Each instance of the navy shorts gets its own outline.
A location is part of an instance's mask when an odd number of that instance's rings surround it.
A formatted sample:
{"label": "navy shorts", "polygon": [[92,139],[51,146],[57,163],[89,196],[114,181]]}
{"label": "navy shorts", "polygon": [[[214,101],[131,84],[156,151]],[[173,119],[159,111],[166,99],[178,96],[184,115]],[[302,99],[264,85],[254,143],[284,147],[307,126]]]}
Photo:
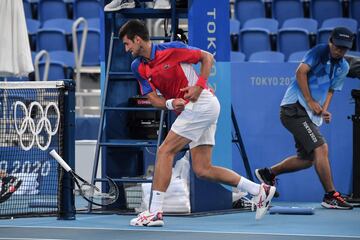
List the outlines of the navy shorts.
{"label": "navy shorts", "polygon": [[320,132],[318,127],[312,122],[303,106],[297,102],[297,103],[281,106],[280,117],[281,121],[283,125],[287,130],[291,132],[294,137],[295,141],[295,146],[297,150],[297,156],[302,159],[307,160],[313,160],[314,156],[314,149],[324,144],[326,141]]}

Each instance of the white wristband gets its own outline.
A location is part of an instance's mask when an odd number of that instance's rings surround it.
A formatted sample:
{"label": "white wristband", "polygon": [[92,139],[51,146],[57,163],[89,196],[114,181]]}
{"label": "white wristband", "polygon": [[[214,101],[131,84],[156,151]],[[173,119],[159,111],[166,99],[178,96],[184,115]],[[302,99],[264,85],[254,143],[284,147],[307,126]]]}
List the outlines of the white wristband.
{"label": "white wristband", "polygon": [[172,110],[174,110],[173,104],[172,104],[174,100],[175,99],[170,99],[166,100],[166,103],[165,104],[167,109]]}

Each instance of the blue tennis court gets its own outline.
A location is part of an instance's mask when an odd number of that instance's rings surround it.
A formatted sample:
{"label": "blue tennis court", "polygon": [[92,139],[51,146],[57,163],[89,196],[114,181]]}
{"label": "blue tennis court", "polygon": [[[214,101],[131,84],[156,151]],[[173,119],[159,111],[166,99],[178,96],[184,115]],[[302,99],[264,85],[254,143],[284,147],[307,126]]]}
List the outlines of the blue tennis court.
{"label": "blue tennis court", "polygon": [[39,239],[43,240],[54,239],[85,239],[89,240],[102,239],[184,239],[190,240],[195,239],[298,239],[360,239],[360,230],[359,226],[360,214],[360,207],[352,210],[330,210],[321,208],[319,203],[275,203],[272,205],[289,206],[315,207],[315,215],[267,215],[260,221],[255,221],[254,212],[235,212],[230,214],[195,216],[165,216],[165,226],[160,228],[130,227],[129,222],[133,215],[125,215],[77,214],[76,220],[62,221],[58,220],[54,217],[28,218],[0,220],[0,239]]}

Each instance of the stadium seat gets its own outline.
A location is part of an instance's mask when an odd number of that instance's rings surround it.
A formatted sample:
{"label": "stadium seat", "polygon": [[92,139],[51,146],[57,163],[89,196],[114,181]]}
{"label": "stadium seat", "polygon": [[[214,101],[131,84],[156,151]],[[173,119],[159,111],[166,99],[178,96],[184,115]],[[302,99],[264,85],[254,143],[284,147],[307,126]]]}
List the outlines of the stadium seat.
{"label": "stadium seat", "polygon": [[[67,72],[66,68],[62,62],[58,62],[56,61],[50,60],[49,71],[48,77],[48,81],[53,81],[65,79],[69,79],[69,75]],[[46,62],[42,61],[40,62],[39,63],[39,72],[42,79],[45,67],[45,63]]]}
{"label": "stadium seat", "polygon": [[27,0],[23,0],[23,5],[25,16],[25,18],[29,19],[33,18],[32,11],[31,3]]}
{"label": "stadium seat", "polygon": [[241,24],[242,23],[250,19],[257,18],[264,18],[265,16],[265,6],[263,1],[261,0],[236,0],[235,3],[234,9],[235,13],[235,18],[239,20]]}
{"label": "stadium seat", "polygon": [[241,52],[239,52],[231,51],[230,54],[230,58],[231,62],[244,62],[245,60],[245,54]]}
{"label": "stadium seat", "polygon": [[83,17],[87,19],[90,18],[99,18],[100,16],[100,11],[102,11],[102,8],[100,4],[99,0],[76,0],[74,3],[74,19],[76,19],[80,17]]}
{"label": "stadium seat", "polygon": [[100,18],[89,18],[87,19],[86,19],[88,23],[88,27],[91,28],[100,30]]}
{"label": "stadium seat", "polygon": [[233,51],[238,51],[239,49],[239,38],[240,26],[240,22],[238,20],[234,19],[230,19],[230,31],[231,49]]}
{"label": "stadium seat", "polygon": [[48,20],[43,23],[43,28],[56,28],[64,30],[66,35],[68,35],[72,33],[72,26],[74,22],[74,21],[70,19],[59,18],[57,19],[52,19]]}
{"label": "stadium seat", "polygon": [[[357,33],[358,25],[357,21],[353,19],[347,18],[332,18],[324,21],[321,27],[318,31],[318,43],[327,43],[331,32],[333,28],[338,27],[346,27],[354,33],[356,34]],[[354,43],[354,47],[356,47],[355,45]]]}
{"label": "stadium seat", "polygon": [[74,54],[73,52],[65,51],[50,51],[49,53],[51,61],[62,62],[64,66],[72,68],[75,68],[75,59]]}
{"label": "stadium seat", "polygon": [[292,52],[303,51],[310,49],[310,44],[309,33],[306,29],[300,28],[283,28],[279,30],[278,35],[278,48],[280,52],[284,53],[286,60]]}
{"label": "stadium seat", "polygon": [[[96,29],[89,28],[88,30],[84,56],[83,59],[83,66],[96,66],[100,65],[100,30]],[[81,41],[83,32],[81,28],[77,30],[77,36],[78,46],[80,46]]]}
{"label": "stadium seat", "polygon": [[301,62],[303,58],[307,52],[308,51],[297,51],[299,52],[295,52],[291,53],[288,59],[288,62]]}
{"label": "stadium seat", "polygon": [[260,51],[268,51],[272,50],[271,46],[270,31],[266,29],[260,28],[251,28],[247,29],[242,29],[240,32],[240,49],[246,56],[250,56],[252,53]]}
{"label": "stadium seat", "polygon": [[38,19],[42,22],[44,22],[50,19],[61,18],[68,18],[67,9],[66,3],[62,0],[40,0],[38,6]]}
{"label": "stadium seat", "polygon": [[312,0],[311,3],[311,14],[312,18],[317,20],[320,25],[321,25],[324,20],[331,18],[335,18],[342,17],[342,7],[341,0]]}
{"label": "stadium seat", "polygon": [[47,29],[43,28],[45,29],[40,29],[37,33],[36,47],[37,51],[43,50],[50,51],[62,50],[66,51],[68,50],[67,45],[66,35],[64,30],[56,28]]}
{"label": "stadium seat", "polygon": [[360,0],[351,0],[350,3],[350,17],[356,20],[360,25]]}
{"label": "stadium seat", "polygon": [[280,26],[285,20],[293,18],[300,18],[304,17],[302,1],[300,0],[272,0],[272,6],[273,12],[272,10],[273,17],[279,22]]}
{"label": "stadium seat", "polygon": [[305,29],[307,30],[309,35],[310,47],[313,47],[317,42],[316,37],[317,39],[317,34],[318,24],[316,20],[315,19],[305,18],[292,18],[294,19],[289,19],[285,20],[282,26],[283,29],[294,28]]}
{"label": "stadium seat", "polygon": [[256,52],[250,55],[248,62],[284,62],[285,57],[283,53],[279,52],[271,51],[262,51],[260,52]]}
{"label": "stadium seat", "polygon": [[36,34],[40,27],[40,22],[36,20],[32,19],[26,19],[26,24],[29,38],[30,46],[31,50],[35,50],[36,48]]}
{"label": "stadium seat", "polygon": [[279,24],[277,20],[273,19],[265,18],[256,18],[248,20],[243,24],[242,29],[257,28],[261,28],[266,29],[271,33],[276,33],[278,29]]}
{"label": "stadium seat", "polygon": [[308,18],[291,18],[293,19],[288,19],[283,23],[282,28],[300,28],[305,29],[311,33],[316,34],[318,29],[318,23],[316,20]]}
{"label": "stadium seat", "polygon": [[359,57],[360,59],[360,51],[347,51],[346,55]]}

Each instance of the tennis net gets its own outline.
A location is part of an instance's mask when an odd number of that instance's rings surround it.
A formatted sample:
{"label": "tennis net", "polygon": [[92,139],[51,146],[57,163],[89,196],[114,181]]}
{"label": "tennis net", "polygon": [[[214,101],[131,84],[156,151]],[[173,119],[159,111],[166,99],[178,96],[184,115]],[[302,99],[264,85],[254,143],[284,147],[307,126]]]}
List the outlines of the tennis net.
{"label": "tennis net", "polygon": [[0,82],[0,179],[1,183],[0,200],[0,218],[31,216],[56,215],[61,218],[73,215],[74,206],[71,192],[73,188],[72,183],[57,163],[49,154],[50,150],[54,149],[66,159],[73,162],[74,150],[74,140],[69,128],[73,127],[74,99],[74,85],[72,81],[53,81],[51,82]]}

